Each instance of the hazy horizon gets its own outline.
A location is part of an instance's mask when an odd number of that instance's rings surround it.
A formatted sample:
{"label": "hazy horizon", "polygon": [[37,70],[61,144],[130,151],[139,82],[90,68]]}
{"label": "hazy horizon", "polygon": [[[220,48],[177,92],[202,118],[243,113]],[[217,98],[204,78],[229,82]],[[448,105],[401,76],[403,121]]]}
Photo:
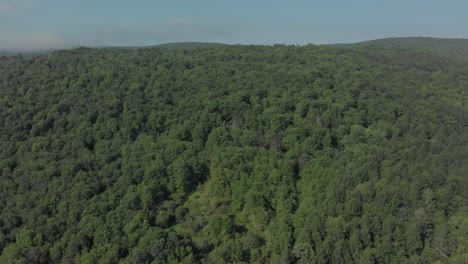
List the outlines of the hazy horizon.
{"label": "hazy horizon", "polygon": [[468,38],[468,19],[463,11],[468,10],[468,3],[456,0],[440,1],[417,1],[409,3],[401,0],[390,2],[364,0],[352,2],[314,3],[303,1],[296,1],[289,3],[278,1],[263,1],[249,2],[244,0],[233,2],[208,0],[199,2],[181,1],[100,1],[14,0],[0,0],[0,51],[22,52],[71,48],[81,46],[95,47],[110,46],[145,46],[177,42],[213,42],[229,44],[314,44],[351,43],[383,38],[406,37]]}

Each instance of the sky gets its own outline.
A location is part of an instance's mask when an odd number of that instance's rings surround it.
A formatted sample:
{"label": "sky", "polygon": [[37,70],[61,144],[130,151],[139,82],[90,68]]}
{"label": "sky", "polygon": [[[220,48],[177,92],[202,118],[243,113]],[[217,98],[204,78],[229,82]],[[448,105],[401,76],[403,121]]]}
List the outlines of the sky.
{"label": "sky", "polygon": [[0,0],[0,50],[26,51],[67,48],[81,46],[142,46],[173,42],[218,42],[230,44],[324,44],[356,42],[380,38],[418,36],[452,38],[468,38],[468,0],[300,0],[191,0],[78,0]]}

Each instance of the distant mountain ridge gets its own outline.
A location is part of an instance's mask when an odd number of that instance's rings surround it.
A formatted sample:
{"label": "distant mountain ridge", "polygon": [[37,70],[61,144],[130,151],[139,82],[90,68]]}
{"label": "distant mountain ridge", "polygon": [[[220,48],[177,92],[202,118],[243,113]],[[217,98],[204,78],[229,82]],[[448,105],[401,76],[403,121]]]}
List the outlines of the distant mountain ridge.
{"label": "distant mountain ridge", "polygon": [[145,46],[123,46],[105,47],[108,48],[113,48],[134,49],[139,49],[158,48],[177,49],[198,48],[210,47],[217,46],[228,45],[226,44],[219,43],[205,42],[174,42],[172,43],[164,43],[155,45]]}
{"label": "distant mountain ridge", "polygon": [[28,57],[30,56],[45,55],[46,55],[52,52],[52,50],[42,51],[15,51],[1,50],[0,48],[0,56],[7,56],[7,57],[20,55]]}
{"label": "distant mountain ridge", "polygon": [[450,58],[460,62],[468,62],[468,39],[450,38],[441,38],[419,37],[406,37],[402,38],[387,38],[347,44],[335,44],[331,46],[348,48],[372,46],[383,47],[392,47],[415,48],[421,48]]}
{"label": "distant mountain ridge", "polygon": [[[113,46],[91,47],[76,47],[71,49],[94,48],[100,48],[121,49],[149,49],[154,48],[177,49],[182,49],[201,48],[218,46],[227,45],[227,44],[207,42],[176,42],[172,43],[166,43],[154,45],[146,46]],[[15,56],[20,54],[24,56],[30,56],[45,55],[49,54],[53,52],[53,50],[35,51],[18,51],[2,50],[0,47],[0,56]]]}
{"label": "distant mountain ridge", "polygon": [[[325,45],[340,48],[350,48],[373,47],[407,48],[412,48],[423,49],[436,54],[449,58],[458,62],[468,63],[468,39],[454,38],[411,37],[402,37],[400,38],[386,38],[366,41],[355,43],[341,43]],[[105,46],[99,48],[122,49],[149,49],[153,48],[176,49],[206,48],[220,46],[226,46],[230,44],[207,42],[173,42],[147,46]],[[46,55],[52,52],[51,50],[45,51],[28,52],[10,51],[0,50],[0,56],[12,56],[20,54],[27,56]]]}
{"label": "distant mountain ridge", "polygon": [[178,42],[174,43],[169,43],[159,44],[151,47],[160,48],[191,48],[208,47],[217,46],[228,45],[226,44],[219,43],[205,42]]}

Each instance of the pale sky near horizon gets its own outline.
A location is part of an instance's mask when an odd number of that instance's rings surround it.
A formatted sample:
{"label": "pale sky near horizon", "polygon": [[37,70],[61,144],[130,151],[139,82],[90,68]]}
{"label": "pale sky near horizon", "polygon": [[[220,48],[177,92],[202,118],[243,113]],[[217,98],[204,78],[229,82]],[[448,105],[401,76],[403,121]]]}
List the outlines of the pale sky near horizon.
{"label": "pale sky near horizon", "polygon": [[288,1],[272,0],[239,0],[235,1],[217,0],[152,0],[136,0],[132,1],[116,0],[0,0],[0,50],[12,50],[17,51],[47,49],[56,49],[80,46],[136,46],[175,42],[196,41],[235,44],[273,44],[277,43],[292,44],[323,44],[356,42],[379,38],[417,36],[452,38],[468,38],[468,0],[394,0],[390,1],[376,0],[322,0],[318,1],[292,0]]}

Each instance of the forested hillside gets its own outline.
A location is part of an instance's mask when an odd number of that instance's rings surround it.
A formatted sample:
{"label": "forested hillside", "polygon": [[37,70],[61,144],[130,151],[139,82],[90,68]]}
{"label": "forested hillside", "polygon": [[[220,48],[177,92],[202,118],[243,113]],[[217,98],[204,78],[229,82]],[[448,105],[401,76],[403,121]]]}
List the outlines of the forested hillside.
{"label": "forested hillside", "polygon": [[0,65],[0,263],[399,263],[468,263],[468,111],[467,106],[468,66],[456,60],[417,49],[384,47],[360,47],[345,49],[326,46],[219,46],[185,49],[76,49],[33,58],[1,57]]}
{"label": "forested hillside", "polygon": [[468,63],[468,39],[454,39],[440,38],[418,37],[408,37],[404,38],[390,38],[380,39],[350,44],[336,44],[335,47],[370,47],[368,46],[385,47],[413,48],[421,49],[448,57],[456,61]]}

